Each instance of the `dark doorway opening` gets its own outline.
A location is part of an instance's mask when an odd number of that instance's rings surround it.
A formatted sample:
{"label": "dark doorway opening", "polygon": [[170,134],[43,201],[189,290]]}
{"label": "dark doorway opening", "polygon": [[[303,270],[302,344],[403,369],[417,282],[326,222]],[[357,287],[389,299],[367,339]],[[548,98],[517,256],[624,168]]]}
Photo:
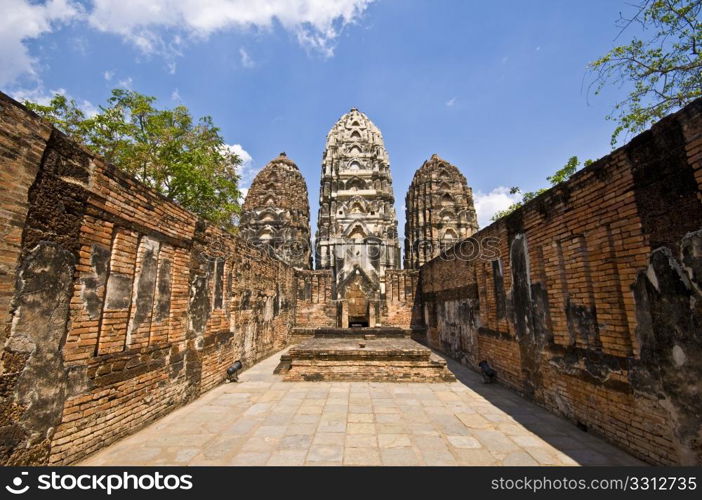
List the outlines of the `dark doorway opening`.
{"label": "dark doorway opening", "polygon": [[366,321],[360,321],[350,320],[348,325],[352,328],[360,328],[369,327],[369,323],[366,319]]}
{"label": "dark doorway opening", "polygon": [[360,279],[356,279],[349,287],[347,291],[346,298],[348,305],[348,325],[351,327],[365,327],[369,326],[369,303],[360,283]]}

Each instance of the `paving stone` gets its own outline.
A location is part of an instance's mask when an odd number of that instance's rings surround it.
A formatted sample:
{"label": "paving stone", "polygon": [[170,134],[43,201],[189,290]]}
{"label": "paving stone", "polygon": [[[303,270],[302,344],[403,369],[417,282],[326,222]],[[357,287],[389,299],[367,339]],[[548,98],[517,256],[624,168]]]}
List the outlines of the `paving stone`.
{"label": "paving stone", "polygon": [[348,412],[348,405],[334,404],[326,404],[323,409],[323,414],[337,414],[346,415]]}
{"label": "paving stone", "polygon": [[244,416],[248,416],[259,415],[265,413],[269,411],[272,405],[269,403],[256,403],[249,408],[244,412]]}
{"label": "paving stone", "polygon": [[345,448],[344,453],[343,464],[346,465],[369,466],[377,466],[382,464],[378,448],[361,448],[356,447],[352,448]]}
{"label": "paving stone", "polygon": [[262,425],[260,425],[253,434],[256,437],[260,437],[264,438],[269,437],[280,437],[284,435],[286,430],[286,426]]}
{"label": "paving stone", "polygon": [[371,423],[347,423],[347,432],[350,434],[375,434],[376,432],[375,424]]}
{"label": "paving stone", "polygon": [[511,438],[516,444],[522,447],[538,447],[542,445],[544,441],[533,435],[512,435]]}
{"label": "paving stone", "polygon": [[281,438],[279,446],[279,450],[302,450],[306,451],[310,446],[312,442],[312,435],[289,435]]}
{"label": "paving stone", "polygon": [[405,447],[403,448],[390,448],[380,449],[382,464],[390,466],[411,466],[422,465],[422,460],[412,447]]}
{"label": "paving stone", "polygon": [[290,422],[290,415],[276,413],[270,415],[263,421],[262,426],[287,426]]}
{"label": "paving stone", "polygon": [[448,441],[453,447],[460,448],[480,448],[481,444],[478,440],[470,436],[464,435],[450,435],[446,436]]}
{"label": "paving stone", "polygon": [[245,452],[269,452],[275,450],[280,442],[281,438],[255,436],[250,438],[242,444],[241,450]]}
{"label": "paving stone", "polygon": [[247,466],[258,466],[265,465],[268,461],[271,455],[271,452],[244,452],[238,454],[232,458],[228,465]]}
{"label": "paving stone", "polygon": [[455,416],[467,427],[473,429],[488,429],[494,426],[486,419],[480,415],[476,413],[459,413]]}
{"label": "paving stone", "polygon": [[539,464],[529,454],[523,451],[519,451],[508,454],[502,461],[502,465],[509,466],[534,466]]}
{"label": "paving stone", "polygon": [[374,411],[375,415],[384,414],[395,415],[395,416],[400,414],[400,410],[399,407],[395,406],[375,406]]}
{"label": "paving stone", "polygon": [[403,434],[408,433],[408,426],[403,424],[383,423],[377,423],[376,425],[377,433],[388,434]]}
{"label": "paving stone", "polygon": [[557,455],[553,450],[543,447],[526,447],[525,450],[541,465],[560,465],[561,461],[558,459]]}
{"label": "paving stone", "polygon": [[306,460],[308,462],[323,462],[327,463],[336,462],[341,463],[343,459],[343,446],[323,445],[317,445],[313,444],[308,452]]}
{"label": "paving stone", "polygon": [[380,448],[387,448],[406,447],[411,446],[411,442],[409,436],[405,434],[378,434],[378,444]]}
{"label": "paving stone", "polygon": [[304,423],[302,424],[293,424],[289,425],[286,429],[286,435],[312,435],[316,432],[317,424],[310,424]]}
{"label": "paving stone", "polygon": [[470,466],[484,466],[497,465],[498,461],[489,451],[483,448],[476,448],[472,449],[466,448],[454,448],[452,451],[459,465]]}
{"label": "paving stone", "polygon": [[449,452],[445,441],[442,437],[438,436],[412,435],[409,437],[412,443],[415,447],[421,451],[444,451]]}
{"label": "paving stone", "polygon": [[179,464],[184,464],[189,462],[193,458],[200,452],[200,448],[182,448],[175,451],[174,459],[174,463]]}
{"label": "paving stone", "polygon": [[348,422],[359,423],[372,423],[374,420],[374,415],[371,413],[348,413]]}
{"label": "paving stone", "polygon": [[472,433],[483,446],[491,451],[506,452],[510,452],[518,450],[520,448],[515,443],[502,433],[496,430],[477,429],[472,431]]}
{"label": "paving stone", "polygon": [[345,419],[335,419],[327,420],[321,419],[318,428],[318,432],[337,433],[342,433],[346,431],[347,424]]}
{"label": "paving stone", "polygon": [[175,411],[140,431],[100,451],[81,463],[87,465],[319,465],[536,465],[640,465],[639,461],[593,435],[584,433],[568,422],[553,415],[499,386],[491,386],[488,393],[475,373],[466,371],[464,379],[473,381],[484,396],[458,382],[447,384],[344,383],[282,382],[272,372],[278,361],[272,357],[244,372],[239,383],[219,386],[188,405]]}
{"label": "paving stone", "polygon": [[447,448],[441,449],[420,449],[420,454],[425,465],[430,466],[452,466],[459,465],[455,458]]}
{"label": "paving stone", "polygon": [[375,434],[347,434],[345,440],[345,448],[374,448],[378,446],[378,439]]}
{"label": "paving stone", "polygon": [[292,419],[292,423],[311,423],[317,425],[320,419],[320,415],[312,415],[306,414],[304,415],[295,415]]}
{"label": "paving stone", "polygon": [[346,434],[342,433],[329,433],[319,432],[313,436],[313,445],[343,445],[345,438]]}
{"label": "paving stone", "polygon": [[299,415],[321,415],[322,413],[322,406],[318,406],[302,405],[296,414]]}
{"label": "paving stone", "polygon": [[375,416],[375,420],[379,423],[397,423],[400,418],[401,417],[397,414],[389,413],[376,413]]}
{"label": "paving stone", "polygon": [[241,437],[225,437],[225,438],[212,441],[202,449],[202,455],[209,460],[229,457],[235,454],[241,447],[244,442],[245,438]]}
{"label": "paving stone", "polygon": [[273,466],[299,466],[304,465],[307,453],[307,449],[301,450],[279,450],[272,453],[266,465]]}
{"label": "paving stone", "polygon": [[443,435],[430,423],[411,423],[406,425],[409,432],[416,435],[421,435],[438,436]]}

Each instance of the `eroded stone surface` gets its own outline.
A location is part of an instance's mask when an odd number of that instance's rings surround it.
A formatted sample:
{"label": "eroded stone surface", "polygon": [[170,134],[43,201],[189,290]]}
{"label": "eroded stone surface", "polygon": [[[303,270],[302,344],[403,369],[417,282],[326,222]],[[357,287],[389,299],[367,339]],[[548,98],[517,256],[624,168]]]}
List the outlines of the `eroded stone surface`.
{"label": "eroded stone surface", "polygon": [[406,214],[404,267],[408,269],[417,269],[440,253],[442,249],[452,246],[458,241],[469,237],[479,229],[473,201],[472,189],[468,185],[465,176],[453,165],[434,154],[415,173],[405,199]]}
{"label": "eroded stone surface", "polygon": [[272,254],[298,269],[310,269],[312,265],[310,238],[309,207],[306,182],[296,164],[282,153],[264,167],[256,176],[243,204],[240,225],[240,232],[243,238],[256,246],[267,250]]}
{"label": "eroded stone surface", "polygon": [[352,109],[337,121],[328,134],[323,158],[317,233],[316,238],[316,264],[318,269],[333,269],[336,283],[336,299],[343,301],[340,326],[345,327],[357,321],[373,327],[380,320],[380,304],[386,269],[397,269],[401,267],[399,242],[389,157],[380,131],[365,114],[356,109]]}

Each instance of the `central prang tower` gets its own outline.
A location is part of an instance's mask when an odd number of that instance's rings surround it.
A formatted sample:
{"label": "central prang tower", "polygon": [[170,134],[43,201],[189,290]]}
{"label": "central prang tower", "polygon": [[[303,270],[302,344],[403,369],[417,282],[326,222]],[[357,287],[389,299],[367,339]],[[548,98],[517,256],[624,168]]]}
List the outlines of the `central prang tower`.
{"label": "central prang tower", "polygon": [[315,253],[317,269],[332,269],[335,283],[334,296],[338,304],[338,326],[375,326],[379,323],[381,299],[385,292],[385,269],[400,269],[400,250],[397,231],[397,222],[388,156],[380,131],[367,116],[354,108],[340,118],[328,134],[322,164],[319,211]]}

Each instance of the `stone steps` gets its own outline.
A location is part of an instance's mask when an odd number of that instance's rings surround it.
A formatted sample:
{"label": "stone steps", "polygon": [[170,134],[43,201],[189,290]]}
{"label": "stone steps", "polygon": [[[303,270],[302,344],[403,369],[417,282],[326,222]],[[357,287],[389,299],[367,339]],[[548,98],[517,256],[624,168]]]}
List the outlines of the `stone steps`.
{"label": "stone steps", "polygon": [[317,336],[291,348],[287,354],[281,357],[281,362],[276,369],[276,373],[283,374],[285,381],[366,381],[389,382],[450,382],[456,379],[448,369],[445,360],[433,354],[431,350],[404,336],[376,337],[361,337],[359,333],[353,332],[346,336]]}
{"label": "stone steps", "polygon": [[292,328],[292,341],[300,341],[311,338],[368,338],[409,337],[413,334],[413,330],[391,327],[339,328],[326,327],[322,328]]}

